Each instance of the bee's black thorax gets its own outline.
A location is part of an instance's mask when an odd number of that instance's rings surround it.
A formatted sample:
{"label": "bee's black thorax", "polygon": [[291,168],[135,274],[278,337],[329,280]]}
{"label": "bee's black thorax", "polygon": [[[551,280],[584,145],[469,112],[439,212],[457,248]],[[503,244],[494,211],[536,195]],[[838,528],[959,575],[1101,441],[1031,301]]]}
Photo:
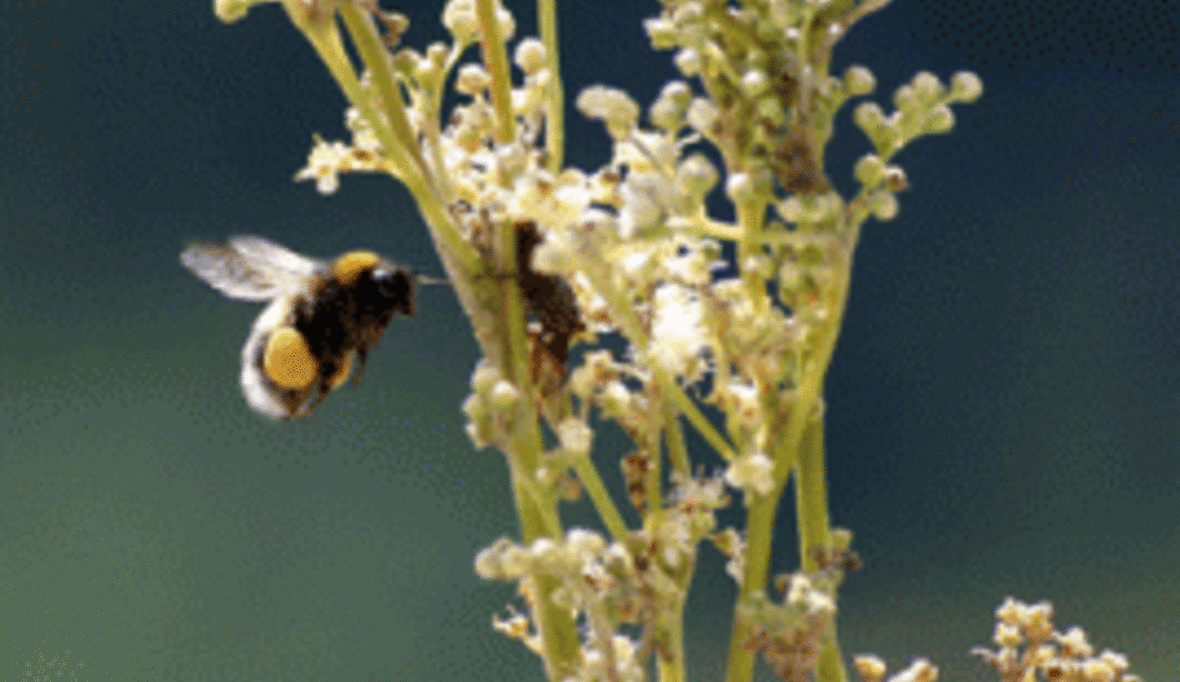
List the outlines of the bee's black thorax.
{"label": "bee's black thorax", "polygon": [[325,273],[310,285],[307,295],[300,298],[294,308],[293,327],[304,336],[313,354],[320,362],[320,376],[332,376],[342,365],[349,351],[356,350],[363,366],[365,356],[376,344],[396,313],[413,317],[413,280],[409,272],[393,267],[381,265],[363,270],[350,282],[343,284],[330,273]]}

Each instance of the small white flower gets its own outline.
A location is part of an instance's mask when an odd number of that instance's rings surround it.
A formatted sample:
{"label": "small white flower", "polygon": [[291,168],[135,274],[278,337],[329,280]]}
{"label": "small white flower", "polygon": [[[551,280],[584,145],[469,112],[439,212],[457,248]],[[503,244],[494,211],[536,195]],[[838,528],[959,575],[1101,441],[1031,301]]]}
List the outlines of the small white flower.
{"label": "small white flower", "polygon": [[546,51],[542,42],[535,38],[531,37],[524,39],[518,44],[514,53],[514,61],[526,75],[532,75],[545,66]]}
{"label": "small white flower", "polygon": [[580,455],[587,455],[591,448],[593,432],[584,421],[571,417],[564,420],[558,425],[557,434],[562,447],[568,451]]}
{"label": "small white flower", "polygon": [[725,475],[726,482],[733,487],[743,490],[748,494],[752,492],[762,495],[769,494],[774,488],[775,482],[773,474],[775,464],[762,451],[755,451],[737,458],[727,469]]}
{"label": "small white flower", "polygon": [[703,302],[679,285],[668,283],[660,286],[654,293],[655,316],[652,323],[651,356],[667,370],[676,374],[688,374],[690,365],[707,345],[707,338],[703,324],[704,312]]}
{"label": "small white flower", "polygon": [[485,90],[491,84],[491,78],[482,65],[475,63],[466,63],[458,69],[454,87],[457,92],[464,95],[473,96]]}
{"label": "small white flower", "polygon": [[607,124],[608,130],[614,139],[622,139],[628,136],[636,127],[639,118],[640,108],[627,92],[619,89],[596,85],[585,89],[577,96],[576,107],[588,118],[602,120]]}
{"label": "small white flower", "polygon": [[956,73],[952,78],[951,85],[951,95],[959,101],[969,103],[975,101],[982,94],[983,88],[981,81],[975,73],[965,71]]}
{"label": "small white flower", "polygon": [[607,544],[601,535],[597,533],[584,528],[575,527],[566,532],[566,545],[585,562],[592,559],[602,553]]}
{"label": "small white flower", "polygon": [[602,391],[601,399],[601,403],[607,412],[613,414],[621,414],[629,411],[633,401],[633,396],[624,383],[616,379],[610,381]]}
{"label": "small white flower", "polygon": [[621,239],[626,240],[660,226],[667,213],[666,207],[672,204],[673,198],[671,194],[673,187],[657,173],[631,173],[619,189],[623,204],[618,217],[618,232]]}
{"label": "small white flower", "polygon": [[478,40],[479,34],[479,24],[475,6],[471,0],[452,0],[446,3],[441,21],[458,43],[469,44]]}
{"label": "small white flower", "polygon": [[309,155],[307,165],[296,174],[295,181],[312,179],[316,181],[317,189],[321,194],[328,195],[334,194],[339,187],[339,179],[338,175],[348,162],[349,152],[347,146],[340,142],[328,143],[317,136],[316,143]]}

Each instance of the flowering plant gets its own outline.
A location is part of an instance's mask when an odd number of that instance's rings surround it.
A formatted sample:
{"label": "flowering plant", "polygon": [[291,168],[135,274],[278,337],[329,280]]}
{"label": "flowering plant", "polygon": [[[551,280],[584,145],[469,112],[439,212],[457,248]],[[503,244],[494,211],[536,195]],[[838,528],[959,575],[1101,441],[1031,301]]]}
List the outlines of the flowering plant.
{"label": "flowering plant", "polygon": [[[366,0],[280,0],[290,19],[311,43],[351,103],[346,116],[351,143],[318,141],[297,178],[315,180],[321,193],[333,193],[343,172],[384,172],[402,182],[414,197],[483,352],[464,408],[472,441],[501,450],[510,468],[522,540],[500,539],[478,554],[474,568],[485,578],[517,582],[528,607],[493,624],[539,654],[551,681],[643,680],[651,657],[661,681],[685,680],[682,614],[700,542],[709,539],[731,558],[727,570],[740,586],[726,672],[729,682],[747,682],[760,655],[786,680],[846,680],[835,631],[836,591],[845,571],[859,566],[849,531],[830,528],[824,476],[822,388],[848,297],[853,252],[865,219],[892,220],[908,178],[890,158],[918,136],[948,132],[955,122],[949,104],[974,101],[983,91],[975,74],[958,72],[947,85],[926,71],[895,91],[890,115],[874,102],[860,103],[853,118],[875,148],[854,165],[860,190],[848,200],[836,192],[825,173],[823,156],[837,110],[851,97],[869,94],[876,85],[869,69],[854,65],[839,77],[828,74],[833,46],[855,22],[889,3],[882,0],[663,0],[661,13],[644,24],[654,49],[671,51],[685,80],[669,81],[647,113],[624,91],[597,85],[578,94],[577,109],[604,124],[614,146],[611,162],[592,173],[563,166],[563,99],[554,0],[538,0],[540,37],[519,40],[512,55],[520,76],[514,80],[507,48],[515,33],[514,17],[495,0],[448,0],[441,19],[452,37],[420,51],[400,45],[409,21]],[[621,460],[631,502],[644,520],[640,529],[628,528],[591,462],[590,410],[621,425],[635,445]],[[773,581],[780,600],[767,591],[774,512],[789,478],[794,480],[801,570]],[[1007,679],[1026,679],[1059,656],[1036,652],[1023,668],[1013,652],[1018,635],[1005,629],[1002,653],[985,655]],[[610,535],[561,526],[559,501],[587,492]],[[708,478],[693,469],[682,427],[694,428],[725,461],[724,471]],[[727,487],[740,491],[747,510],[747,529],[717,528],[715,511],[730,504]],[[1130,680],[1124,661],[1108,656],[1105,663],[1068,669],[1107,671],[1077,679]],[[719,184],[735,211],[732,223],[711,217],[706,200]],[[225,21],[238,20],[259,0],[215,0],[216,13]],[[630,344],[624,357],[592,347],[602,334],[620,334]],[[921,660],[892,679],[933,680],[937,669]],[[722,243],[735,245],[737,277],[720,277]],[[855,667],[865,681],[883,678],[880,660],[862,656]],[[1043,647],[1057,634],[1041,626],[1023,638]],[[451,81],[462,102],[444,113],[444,92]],[[344,48],[342,26],[364,64],[358,71]],[[573,343],[589,346],[578,366],[568,367]],[[725,413],[719,427],[704,416],[700,402]],[[542,421],[556,434],[556,446],[546,447]],[[460,63],[476,43],[482,60]],[[623,634],[623,624],[639,625],[638,640]],[[1068,633],[1055,641],[1079,651]]]}

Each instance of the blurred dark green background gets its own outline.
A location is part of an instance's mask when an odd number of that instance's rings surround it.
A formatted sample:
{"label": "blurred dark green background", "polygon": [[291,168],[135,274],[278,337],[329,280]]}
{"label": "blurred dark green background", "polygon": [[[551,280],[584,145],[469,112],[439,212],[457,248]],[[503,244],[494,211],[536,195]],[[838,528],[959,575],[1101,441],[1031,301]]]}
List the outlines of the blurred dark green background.
{"label": "blurred dark green background", "polygon": [[[255,232],[315,256],[366,246],[431,274],[441,271],[407,193],[384,177],[349,176],[331,199],[290,178],[303,165],[313,132],[342,137],[343,100],[312,52],[274,4],[223,27],[205,2],[7,0],[0,7],[0,355],[0,680],[355,680],[541,680],[536,659],[490,629],[490,616],[512,597],[512,587],[479,581],[470,566],[477,549],[516,531],[502,458],[470,447],[459,408],[477,352],[466,321],[446,288],[422,291],[419,317],[390,327],[359,390],[341,390],[305,423],[274,424],[249,412],[237,388],[238,352],[258,307],[226,301],[178,266],[185,240]],[[979,103],[954,108],[959,122],[950,136],[920,139],[898,157],[913,184],[894,223],[868,223],[858,252],[852,298],[827,388],[830,487],[834,521],[854,530],[867,567],[844,586],[841,625],[845,653],[878,652],[897,670],[915,656],[930,656],[948,681],[998,679],[966,651],[991,639],[992,611],[1006,595],[1055,602],[1059,627],[1082,624],[1096,646],[1124,651],[1145,680],[1175,679],[1180,658],[1178,581],[1180,385],[1177,206],[1180,183],[1180,101],[1176,3],[1160,0],[1049,2],[900,0],[854,29],[835,53],[837,71],[859,61],[875,71],[880,103],[917,71],[976,70],[986,87]],[[645,106],[672,74],[667,55],[649,52],[639,21],[659,11],[656,2],[566,2],[561,7],[567,94],[599,81],[625,87]],[[716,552],[705,548],[688,615],[691,679],[721,679],[734,589]],[[829,174],[847,195],[853,161],[869,147],[847,108],[829,150]],[[590,169],[608,158],[602,130],[569,113],[569,161]],[[441,38],[438,4],[411,2],[411,45]],[[619,434],[607,429],[598,455],[605,477],[618,492]],[[794,567],[792,504],[783,513],[775,570]],[[513,3],[523,34],[534,33],[531,5]],[[596,524],[584,503],[568,510],[570,523]]]}

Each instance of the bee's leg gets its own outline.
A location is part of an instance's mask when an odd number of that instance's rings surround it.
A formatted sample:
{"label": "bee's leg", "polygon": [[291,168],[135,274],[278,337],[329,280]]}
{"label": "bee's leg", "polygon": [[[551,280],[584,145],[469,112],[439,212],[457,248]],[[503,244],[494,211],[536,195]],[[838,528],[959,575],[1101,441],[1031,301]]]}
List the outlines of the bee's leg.
{"label": "bee's leg", "polygon": [[368,348],[362,346],[357,348],[356,352],[356,356],[359,363],[359,368],[356,373],[351,382],[351,385],[353,389],[357,388],[358,384],[366,369],[367,357]]}
{"label": "bee's leg", "polygon": [[322,381],[319,385],[314,398],[306,406],[299,410],[298,416],[301,418],[307,417],[316,410],[330,392],[332,388]]}

